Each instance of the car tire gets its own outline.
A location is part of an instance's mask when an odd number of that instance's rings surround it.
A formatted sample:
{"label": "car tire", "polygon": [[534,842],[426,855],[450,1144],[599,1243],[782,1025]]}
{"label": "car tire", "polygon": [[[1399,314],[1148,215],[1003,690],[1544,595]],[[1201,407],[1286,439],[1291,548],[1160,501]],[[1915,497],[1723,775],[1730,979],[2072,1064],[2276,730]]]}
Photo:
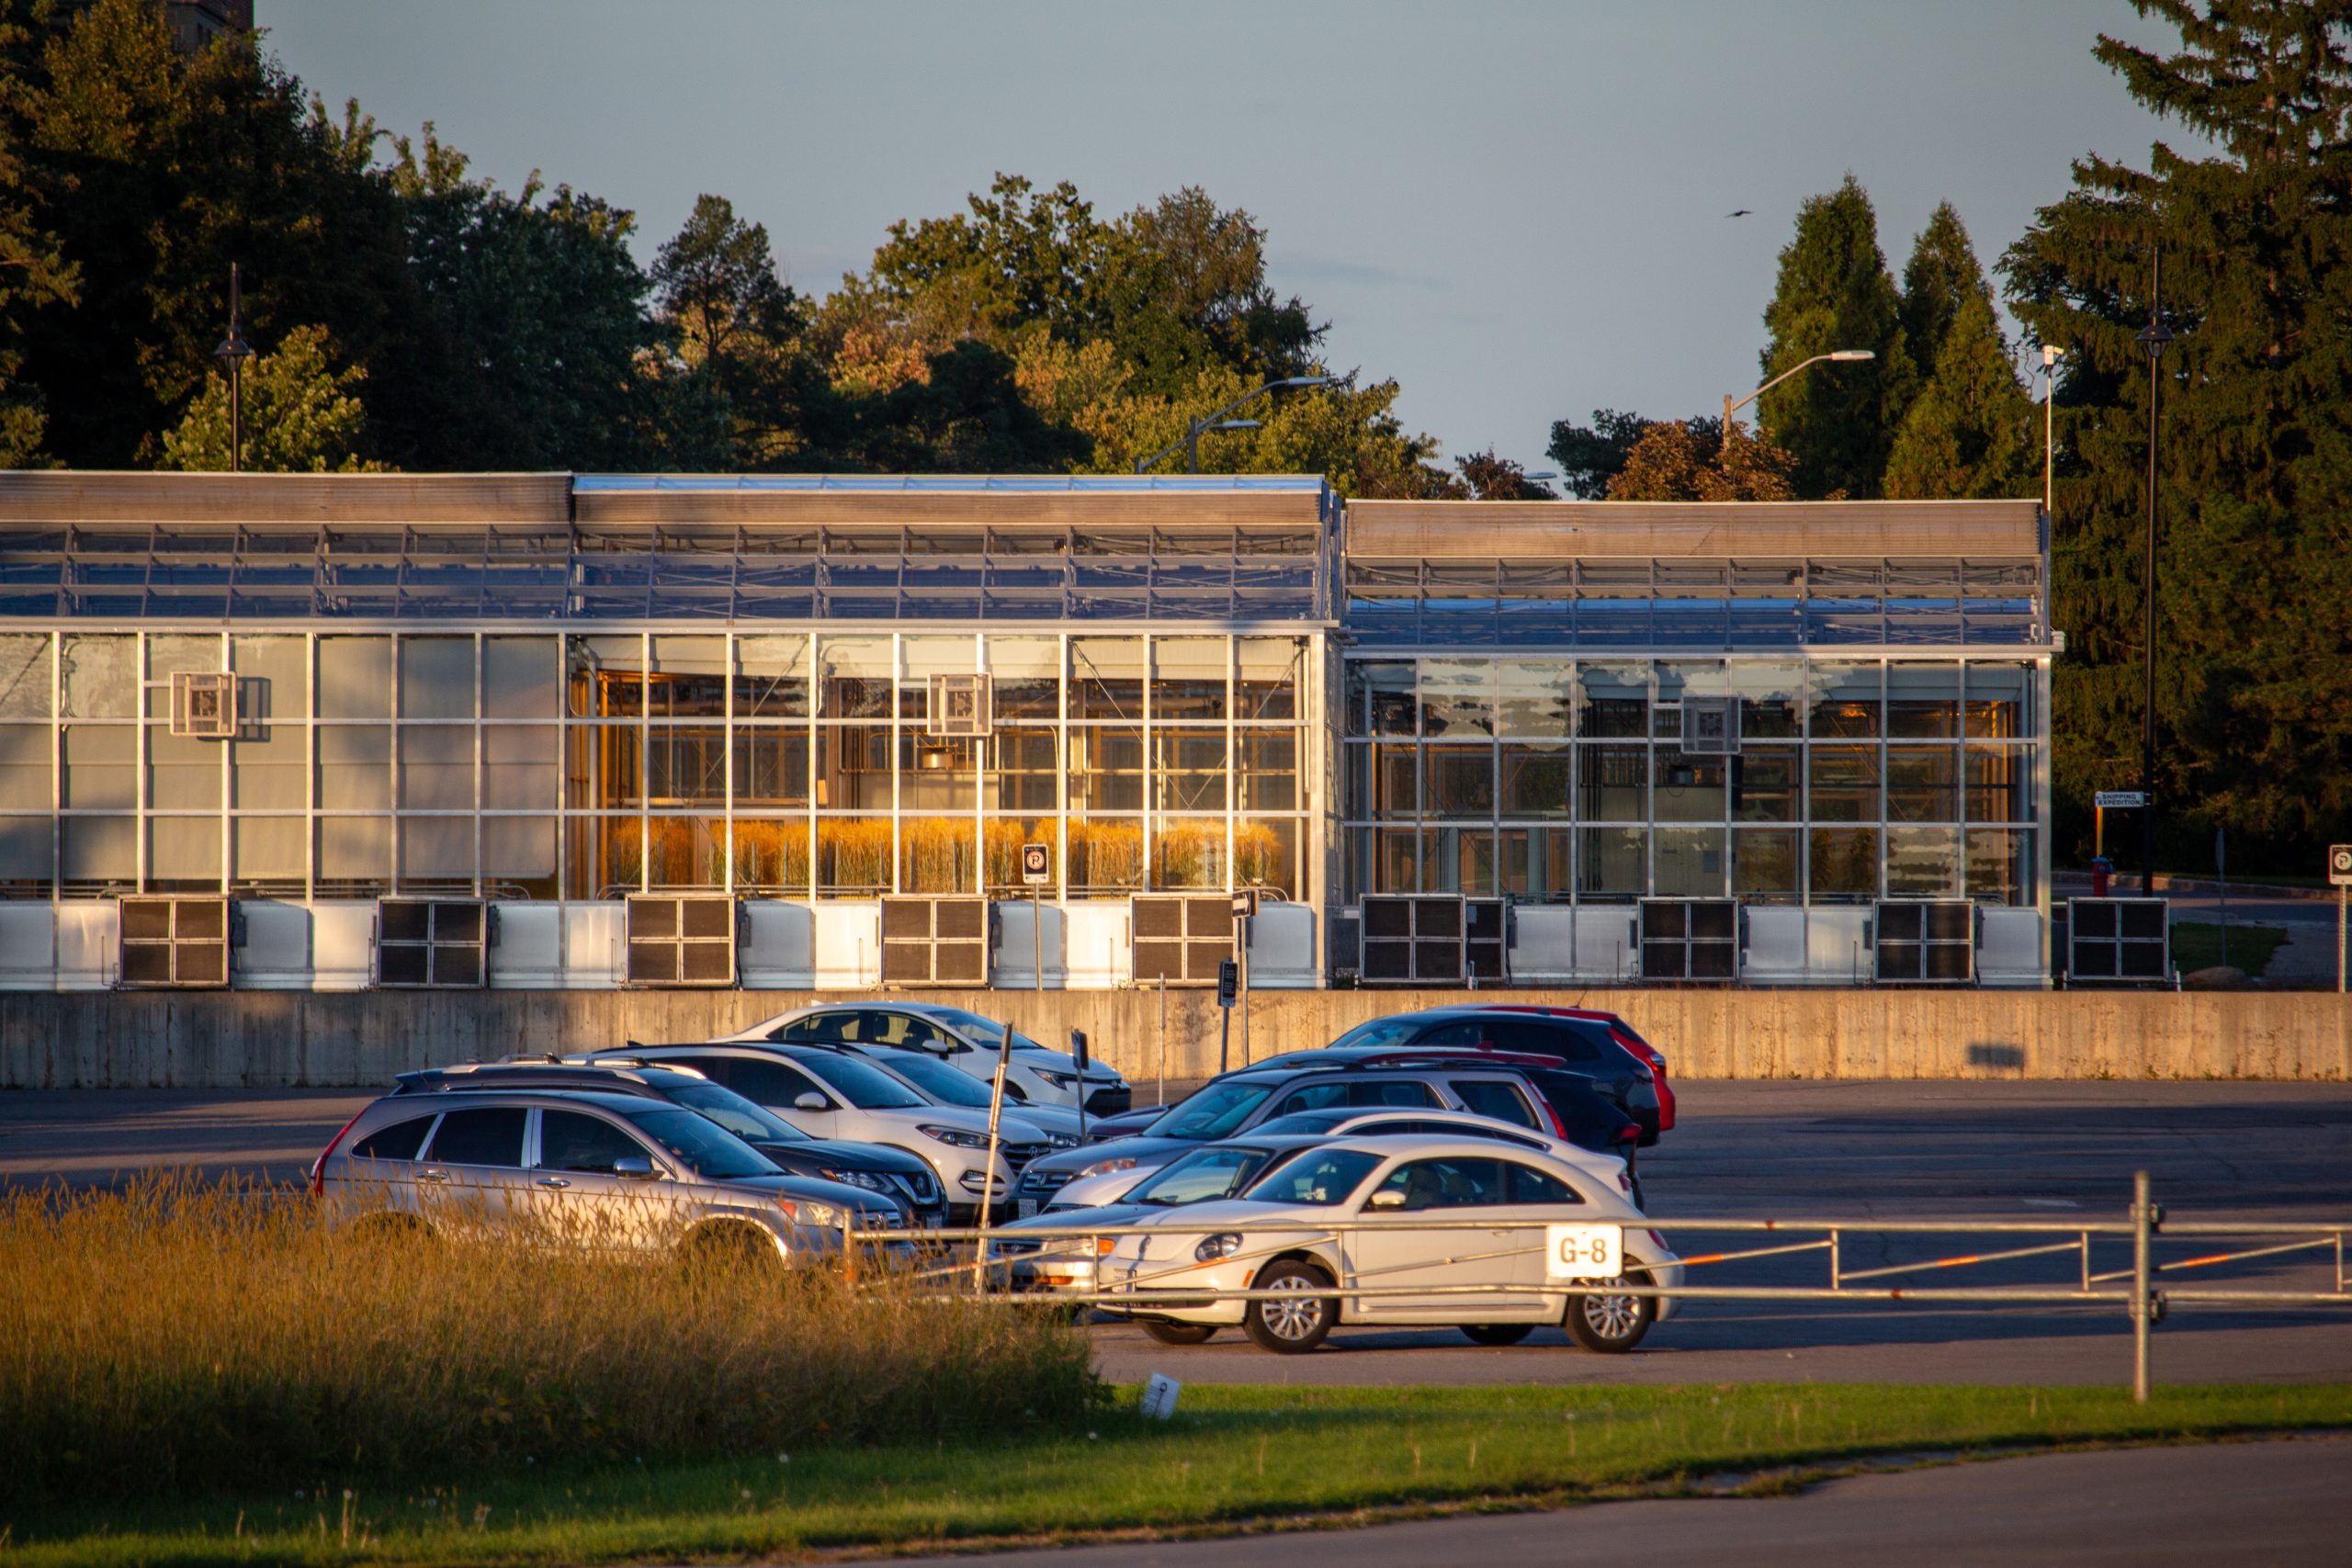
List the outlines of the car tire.
{"label": "car tire", "polygon": [[[1563,1326],[1580,1348],[1596,1353],[1621,1354],[1631,1351],[1639,1345],[1657,1318],[1657,1299],[1650,1296],[1610,1295],[1606,1291],[1568,1295]],[[1648,1283],[1646,1274],[1637,1270],[1604,1282],[1604,1286]]]}
{"label": "car tire", "polygon": [[687,1237],[683,1255],[689,1269],[726,1271],[772,1269],[781,1266],[775,1248],[763,1234],[743,1224],[729,1223],[709,1225]]}
{"label": "car tire", "polygon": [[1192,1346],[1205,1343],[1216,1334],[1216,1325],[1188,1324],[1145,1319],[1138,1321],[1138,1325],[1147,1336],[1161,1344],[1172,1346]]}
{"label": "car tire", "polygon": [[[1243,1318],[1246,1334],[1261,1348],[1279,1354],[1300,1354],[1317,1348],[1328,1335],[1337,1316],[1339,1304],[1337,1297],[1318,1296],[1291,1301],[1251,1301]],[[1333,1282],[1329,1275],[1317,1265],[1298,1259],[1277,1259],[1260,1273],[1252,1283],[1255,1290],[1328,1289]]]}
{"label": "car tire", "polygon": [[1473,1342],[1482,1346],[1498,1348],[1512,1346],[1521,1342],[1532,1334],[1533,1325],[1523,1324],[1459,1325],[1462,1333]]}

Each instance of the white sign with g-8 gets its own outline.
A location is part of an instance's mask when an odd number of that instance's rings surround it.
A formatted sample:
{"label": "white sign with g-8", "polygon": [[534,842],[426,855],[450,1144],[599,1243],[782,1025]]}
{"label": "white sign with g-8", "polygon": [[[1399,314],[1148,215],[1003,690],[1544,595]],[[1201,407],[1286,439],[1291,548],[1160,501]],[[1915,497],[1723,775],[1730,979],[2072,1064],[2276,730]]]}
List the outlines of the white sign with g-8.
{"label": "white sign with g-8", "polygon": [[1617,1278],[1622,1272],[1622,1226],[1588,1224],[1555,1224],[1546,1226],[1547,1278],[1579,1280]]}

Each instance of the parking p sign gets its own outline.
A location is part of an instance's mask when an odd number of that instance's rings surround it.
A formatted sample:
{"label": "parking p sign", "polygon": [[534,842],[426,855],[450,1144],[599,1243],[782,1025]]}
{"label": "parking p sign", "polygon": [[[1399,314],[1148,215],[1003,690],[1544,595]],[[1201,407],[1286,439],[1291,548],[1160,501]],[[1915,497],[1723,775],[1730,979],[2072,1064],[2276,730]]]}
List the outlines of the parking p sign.
{"label": "parking p sign", "polygon": [[1044,843],[1023,843],[1021,852],[1021,866],[1024,884],[1031,886],[1044,886],[1051,881],[1050,846]]}
{"label": "parking p sign", "polygon": [[1554,1224],[1546,1226],[1546,1277],[1571,1280],[1611,1280],[1622,1275],[1622,1226],[1588,1224]]}
{"label": "parking p sign", "polygon": [[2337,844],[2330,846],[2327,853],[2328,874],[2330,885],[2341,886],[2352,886],[2352,844]]}

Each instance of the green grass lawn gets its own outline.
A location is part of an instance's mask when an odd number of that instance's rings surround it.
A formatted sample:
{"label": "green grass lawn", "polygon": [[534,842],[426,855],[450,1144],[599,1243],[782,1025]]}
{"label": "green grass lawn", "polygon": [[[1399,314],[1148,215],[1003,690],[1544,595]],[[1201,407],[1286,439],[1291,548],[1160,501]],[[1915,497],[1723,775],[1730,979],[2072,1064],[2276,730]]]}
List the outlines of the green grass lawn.
{"label": "green grass lawn", "polygon": [[2143,1407],[2118,1390],[1951,1387],[1701,1385],[1677,1388],[1187,1388],[1172,1421],[1145,1423],[1127,1389],[1086,1428],[1001,1442],[766,1453],[689,1465],[642,1464],[378,1490],[361,1477],[322,1472],[313,1485],[215,1501],[7,1517],[0,1556],[15,1565],[256,1563],[540,1564],[756,1556],[1078,1540],[1119,1532],[1182,1532],[1263,1522],[1350,1522],[1454,1506],[1556,1505],[1678,1489],[1724,1472],[1835,1465],[1868,1454],[2174,1440],[2289,1428],[2352,1427],[2352,1385],[2162,1390]]}
{"label": "green grass lawn", "polygon": [[2184,975],[2227,962],[2251,976],[2261,976],[2275,952],[2289,942],[2289,932],[2277,927],[2242,924],[2233,921],[2227,929],[2227,959],[2223,958],[2222,926],[2213,922],[2176,922],[2172,927],[2172,962]]}

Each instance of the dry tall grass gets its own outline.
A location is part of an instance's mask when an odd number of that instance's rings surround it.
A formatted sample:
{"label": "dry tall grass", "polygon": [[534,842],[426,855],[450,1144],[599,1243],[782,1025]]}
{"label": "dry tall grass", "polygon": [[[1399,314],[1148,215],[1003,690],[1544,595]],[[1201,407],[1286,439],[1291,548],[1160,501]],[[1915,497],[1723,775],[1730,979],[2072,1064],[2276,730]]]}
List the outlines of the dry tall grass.
{"label": "dry tall grass", "polygon": [[919,1301],[910,1291],[854,1290],[831,1274],[783,1279],[775,1270],[616,1262],[566,1250],[328,1230],[303,1192],[164,1177],[109,1192],[17,1191],[0,1204],[0,1489],[28,1501],[76,1502],[362,1476],[423,1476],[579,1460],[657,1459],[994,1433],[1074,1419],[1091,1404],[1096,1387],[1081,1337],[1028,1315],[978,1303]]}

